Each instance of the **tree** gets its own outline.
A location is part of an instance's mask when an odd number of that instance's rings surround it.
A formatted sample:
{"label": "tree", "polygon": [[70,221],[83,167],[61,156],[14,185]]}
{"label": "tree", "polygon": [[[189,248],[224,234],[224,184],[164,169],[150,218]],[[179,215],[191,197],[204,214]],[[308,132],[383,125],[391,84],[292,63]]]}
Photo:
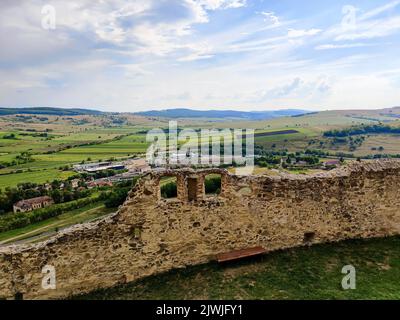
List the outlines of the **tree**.
{"label": "tree", "polygon": [[54,180],[51,184],[51,186],[53,190],[55,189],[59,189],[61,185],[61,182],[57,180]]}
{"label": "tree", "polygon": [[61,203],[63,199],[62,200],[62,195],[59,189],[53,189],[50,194],[50,195],[56,204],[57,203]]}
{"label": "tree", "polygon": [[[208,194],[219,194],[221,191],[221,178],[219,175],[218,177],[214,177],[206,179],[205,182],[205,193]],[[268,166],[267,164],[266,166]]]}
{"label": "tree", "polygon": [[173,198],[177,197],[177,186],[176,182],[171,182],[166,184],[161,187],[161,194],[163,198]]}
{"label": "tree", "polygon": [[105,206],[108,208],[116,208],[123,204],[127,197],[130,190],[130,188],[121,188],[111,192],[108,196],[107,200],[105,202]]}

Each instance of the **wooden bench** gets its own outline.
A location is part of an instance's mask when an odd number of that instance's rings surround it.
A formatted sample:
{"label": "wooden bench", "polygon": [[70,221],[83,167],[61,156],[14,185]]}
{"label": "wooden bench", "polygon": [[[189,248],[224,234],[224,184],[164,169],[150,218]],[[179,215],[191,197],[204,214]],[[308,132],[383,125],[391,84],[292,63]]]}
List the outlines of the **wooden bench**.
{"label": "wooden bench", "polygon": [[225,253],[219,254],[216,256],[218,263],[220,263],[237,260],[244,258],[251,257],[259,255],[264,254],[267,252],[263,247],[254,247],[256,248],[251,248],[239,250],[237,250]]}

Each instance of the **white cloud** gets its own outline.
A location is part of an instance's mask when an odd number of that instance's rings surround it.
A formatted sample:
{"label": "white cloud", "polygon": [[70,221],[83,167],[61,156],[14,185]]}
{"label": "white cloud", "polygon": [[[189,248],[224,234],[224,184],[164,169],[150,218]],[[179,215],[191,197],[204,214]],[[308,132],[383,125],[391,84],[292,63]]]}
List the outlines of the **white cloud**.
{"label": "white cloud", "polygon": [[344,44],[325,44],[319,45],[314,48],[317,50],[321,50],[340,49],[355,48],[368,47],[377,45],[378,44],[364,43],[348,43]]}
{"label": "white cloud", "polygon": [[323,102],[327,107],[345,109],[353,108],[357,109],[364,108],[380,108],[394,106],[394,101],[399,100],[399,94],[394,84],[389,80],[383,77],[378,77],[374,75],[356,75],[352,76],[343,77],[332,86],[331,93]]}
{"label": "white cloud", "polygon": [[279,26],[281,25],[279,17],[273,12],[268,12],[264,11],[260,13],[260,14],[264,16],[264,21],[272,23],[273,26]]}
{"label": "white cloud", "polygon": [[198,2],[202,5],[204,5],[206,9],[209,9],[214,10],[222,8],[223,9],[234,8],[238,8],[246,6],[246,4],[247,0],[200,0],[196,1]]}
{"label": "white cloud", "polygon": [[[344,32],[340,24],[340,10],[335,9],[339,15],[322,19],[313,12],[302,15],[300,10],[285,10],[283,5],[277,5],[272,2],[255,2],[236,0],[51,0],[57,11],[57,30],[47,31],[41,28],[41,10],[44,0],[16,1],[0,1],[2,16],[0,23],[0,105],[84,106],[103,107],[109,110],[128,111],[151,108],[164,108],[182,104],[198,108],[243,108],[247,106],[256,109],[303,106],[308,108],[352,106],[352,101],[363,107],[373,106],[380,97],[382,106],[400,99],[398,87],[400,67],[396,54],[398,47],[396,39],[371,43],[371,39],[398,34],[400,21],[395,11],[398,0],[364,13],[359,7],[356,29]],[[366,48],[374,45],[373,54]],[[353,84],[352,81],[366,82]]]}
{"label": "white cloud", "polygon": [[318,34],[322,32],[322,30],[313,28],[314,29],[307,29],[309,30],[301,29],[289,29],[288,33],[288,37],[291,38],[299,38],[307,36],[313,36]]}
{"label": "white cloud", "polygon": [[360,20],[366,20],[377,16],[389,10],[393,9],[399,5],[400,5],[400,1],[398,0],[394,1],[392,1],[379,7],[378,7],[367,12],[360,17]]}
{"label": "white cloud", "polygon": [[352,32],[348,32],[342,33],[335,37],[335,41],[352,40],[368,39],[379,38],[389,36],[396,33],[400,30],[400,16],[394,16],[394,17],[376,20],[369,21],[365,21],[361,23],[357,23],[354,30]]}

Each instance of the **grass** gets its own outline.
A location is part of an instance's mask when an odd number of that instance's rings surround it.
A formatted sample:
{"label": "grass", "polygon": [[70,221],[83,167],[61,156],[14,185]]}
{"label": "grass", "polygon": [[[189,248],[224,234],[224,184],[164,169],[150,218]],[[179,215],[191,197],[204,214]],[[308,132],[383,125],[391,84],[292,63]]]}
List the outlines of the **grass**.
{"label": "grass", "polygon": [[[71,133],[64,133],[57,135],[54,139],[48,140],[42,137],[24,136],[16,133],[16,139],[5,139],[1,138],[8,132],[0,132],[0,161],[4,162],[13,160],[18,154],[28,150],[36,161],[34,163],[19,165],[0,170],[0,174],[12,170],[33,167],[54,167],[63,164],[68,164],[82,161],[91,156],[94,160],[115,156],[125,156],[135,153],[140,153],[146,151],[148,145],[144,134],[136,134],[139,128],[126,130],[113,130],[109,129],[93,130]],[[51,154],[45,154],[49,151],[58,150],[68,145],[73,147],[72,148]],[[101,141],[101,144],[80,147],[75,145]],[[118,140],[109,142],[110,140],[124,134],[131,134]]]}
{"label": "grass", "polygon": [[[149,277],[132,283],[108,289],[104,289],[74,298],[75,299],[123,299],[130,300],[163,299],[171,300],[176,299],[250,299],[400,299],[400,237],[390,237],[392,238],[365,240],[356,240],[332,244],[317,245],[309,248],[299,248],[283,251],[279,251],[254,259],[219,266],[215,263],[187,268]],[[356,269],[357,290],[342,290],[341,283],[344,276],[341,272],[343,266],[352,264]]]}
{"label": "grass", "polygon": [[[49,154],[42,153],[49,149],[62,144],[74,142],[75,143],[101,140],[108,140],[118,135],[114,131],[110,131],[106,130],[98,130],[61,136],[50,141],[43,141],[39,138],[28,136],[21,136],[17,135],[18,140],[9,140],[0,138],[0,161],[12,161],[20,152],[30,150],[31,153],[36,153],[31,157],[36,161],[0,169],[0,189],[8,187],[15,187],[19,183],[28,181],[38,183],[43,183],[57,179],[65,179],[74,174],[71,170],[70,172],[59,171],[58,168],[68,165],[79,163],[89,158],[93,161],[122,157],[145,152],[148,145],[143,134],[135,134],[126,136],[119,140],[94,145],[70,148],[57,153]],[[17,170],[25,171],[21,173],[11,173]],[[2,144],[3,139],[9,144]],[[33,172],[26,172],[29,168]]]}
{"label": "grass", "polygon": [[66,180],[70,176],[74,175],[74,173],[70,171],[62,171],[55,169],[47,169],[43,170],[30,172],[26,172],[11,174],[4,175],[0,175],[0,189],[4,189],[8,187],[14,187],[21,183],[27,182],[38,183],[44,183],[48,181],[50,182],[56,179],[61,180]]}
{"label": "grass", "polygon": [[170,183],[176,183],[177,179],[178,178],[171,176],[173,177],[164,176],[166,177],[162,177],[160,182],[160,186],[162,186],[166,185]]}
{"label": "grass", "polygon": [[[94,203],[84,207],[64,213],[56,217],[52,218],[33,224],[27,226],[23,228],[11,230],[6,232],[0,233],[0,244],[7,244],[12,242],[19,241],[43,235],[45,235],[38,238],[43,241],[48,235],[48,233],[52,233],[58,229],[67,227],[72,225],[89,221],[115,211],[117,209],[106,209],[103,203]],[[38,240],[36,237],[35,240]]]}
{"label": "grass", "polygon": [[[72,175],[72,172],[58,171],[61,166],[76,164],[89,159],[93,161],[124,157],[135,154],[143,154],[148,146],[145,134],[139,132],[143,127],[124,126],[111,128],[95,128],[91,129],[75,126],[75,131],[67,131],[52,132],[53,139],[47,141],[45,138],[21,135],[18,130],[0,131],[0,161],[10,161],[23,151],[29,151],[35,161],[6,168],[0,169],[0,174],[12,173],[17,170],[21,170],[25,172],[0,176],[0,188],[14,187],[19,183],[28,181],[43,183],[57,179],[64,179]],[[361,123],[367,123],[372,121],[353,117],[346,112],[324,112],[317,115],[309,115],[302,117],[293,117],[274,119],[266,121],[255,121],[251,122],[235,121],[220,122],[211,124],[220,128],[257,128],[255,140],[256,145],[261,145],[266,150],[280,151],[285,149],[290,152],[303,151],[308,148],[315,149],[324,149],[333,153],[340,151],[349,153],[348,146],[338,146],[332,147],[328,145],[320,147],[318,142],[322,139],[322,132],[328,129],[339,128]],[[354,152],[355,156],[381,153],[377,151],[371,149],[384,146],[384,153],[400,153],[399,136],[372,136],[366,139],[362,146]],[[77,144],[91,141],[104,141],[101,144],[75,147],[51,154],[45,154],[49,150],[55,150],[63,145],[72,144]],[[267,135],[262,134],[278,132],[284,130],[291,130],[298,133]],[[17,139],[3,139],[4,134],[15,133]],[[108,141],[111,139],[122,134],[130,134],[115,141]],[[309,145],[309,140],[317,140],[315,144]],[[32,172],[26,172],[29,168]],[[180,141],[181,144],[187,141]],[[71,130],[68,126],[66,129]]]}
{"label": "grass", "polygon": [[[357,156],[363,156],[371,154],[387,153],[390,154],[400,154],[400,135],[372,135],[369,137],[367,137],[365,141],[354,153]],[[381,152],[377,150],[372,150],[372,148],[378,149],[381,145],[385,149]]]}

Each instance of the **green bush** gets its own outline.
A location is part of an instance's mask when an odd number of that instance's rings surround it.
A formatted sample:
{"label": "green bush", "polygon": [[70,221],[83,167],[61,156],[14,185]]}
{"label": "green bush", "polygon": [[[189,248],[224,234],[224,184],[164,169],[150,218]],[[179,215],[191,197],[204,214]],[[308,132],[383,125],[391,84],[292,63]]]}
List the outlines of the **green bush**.
{"label": "green bush", "polygon": [[169,182],[161,187],[161,196],[164,198],[176,198],[177,196],[177,183],[175,182]]}
{"label": "green bush", "polygon": [[[106,199],[104,203],[107,208],[116,208],[123,204],[125,201],[131,188],[129,187],[125,187],[127,188],[120,188],[106,194]],[[101,196],[104,197],[104,196],[105,195]]]}
{"label": "green bush", "polygon": [[100,196],[100,199],[104,201],[105,206],[108,208],[116,208],[123,204],[125,201],[127,197],[129,192],[132,188],[136,183],[137,183],[138,179],[137,177],[130,180],[126,180],[128,181],[121,182],[115,185],[114,186],[110,192],[102,192]]}
{"label": "green bush", "polygon": [[205,182],[205,193],[208,194],[219,194],[221,191],[221,178],[219,175],[218,177],[214,177],[206,179]]}

